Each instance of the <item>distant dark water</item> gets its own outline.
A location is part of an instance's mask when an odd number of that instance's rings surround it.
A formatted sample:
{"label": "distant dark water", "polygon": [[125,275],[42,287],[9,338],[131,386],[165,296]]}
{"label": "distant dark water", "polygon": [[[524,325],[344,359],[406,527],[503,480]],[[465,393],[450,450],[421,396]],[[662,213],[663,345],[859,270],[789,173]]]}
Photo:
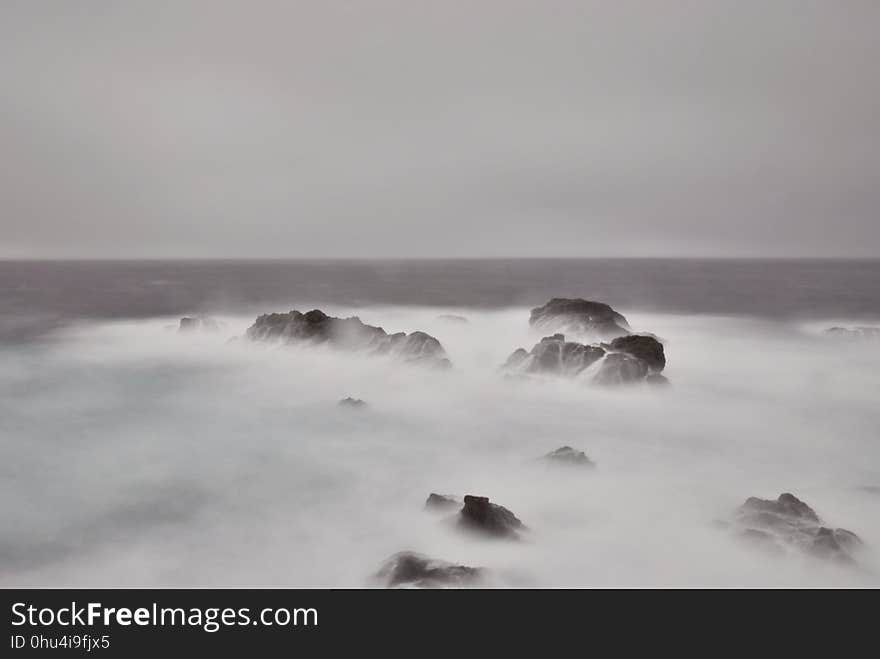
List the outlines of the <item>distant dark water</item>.
{"label": "distant dark water", "polygon": [[284,310],[304,304],[377,305],[431,305],[461,308],[537,305],[554,296],[577,296],[605,301],[624,312],[632,309],[686,313],[713,313],[797,318],[880,317],[880,260],[716,260],[604,259],[582,260],[531,259],[525,260],[295,261],[152,261],[0,262],[0,340],[26,339],[74,319],[142,317],[191,313]]}

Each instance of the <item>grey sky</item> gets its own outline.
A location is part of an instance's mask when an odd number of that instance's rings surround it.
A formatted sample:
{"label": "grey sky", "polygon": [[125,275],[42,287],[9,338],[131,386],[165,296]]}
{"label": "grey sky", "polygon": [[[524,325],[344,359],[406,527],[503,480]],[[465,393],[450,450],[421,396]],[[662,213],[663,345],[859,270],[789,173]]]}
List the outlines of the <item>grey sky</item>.
{"label": "grey sky", "polygon": [[0,18],[0,257],[274,256],[448,256],[761,255],[880,256],[880,1],[556,2],[477,1],[137,2],[2,0]]}

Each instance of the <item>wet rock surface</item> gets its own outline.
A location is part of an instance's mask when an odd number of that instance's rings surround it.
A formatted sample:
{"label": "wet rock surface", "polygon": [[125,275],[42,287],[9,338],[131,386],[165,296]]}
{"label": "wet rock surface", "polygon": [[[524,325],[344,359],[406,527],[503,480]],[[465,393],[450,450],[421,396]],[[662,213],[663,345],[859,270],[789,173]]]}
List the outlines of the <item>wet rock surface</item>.
{"label": "wet rock surface", "polygon": [[666,365],[666,359],[663,344],[653,336],[633,334],[627,336],[615,338],[609,344],[611,351],[623,353],[635,358],[645,363],[651,373],[657,373],[662,372]]}
{"label": "wet rock surface", "polygon": [[304,313],[294,310],[287,313],[272,313],[259,316],[246,333],[247,338],[254,341],[275,341],[283,343],[293,343],[308,342],[316,344],[328,344],[338,348],[360,351],[373,354],[389,354],[397,356],[407,361],[423,363],[446,368],[451,365],[441,344],[436,338],[419,330],[408,334],[402,332],[389,334],[382,328],[364,324],[358,317],[340,318],[332,317],[317,309]]}
{"label": "wet rock surface", "polygon": [[348,397],[338,401],[338,406],[356,409],[362,409],[367,407],[367,403],[360,399]]}
{"label": "wet rock surface", "polygon": [[391,556],[381,567],[375,576],[377,581],[387,587],[395,587],[408,586],[421,588],[458,587],[478,584],[485,576],[486,570],[481,568],[465,566],[431,558],[419,553],[404,551]]}
{"label": "wet rock surface", "polygon": [[[625,337],[629,341],[618,343],[588,345],[566,340],[565,335],[559,333],[543,338],[529,352],[520,347],[509,356],[503,367],[505,371],[526,374],[546,374],[569,377],[575,377],[587,372],[595,383],[603,385],[618,385],[644,381],[651,377],[653,383],[667,383],[666,378],[659,375],[666,363],[663,345],[655,337],[636,335]],[[588,370],[595,364],[596,370]]]}
{"label": "wet rock surface", "polygon": [[552,463],[557,464],[585,467],[594,467],[595,463],[586,455],[584,451],[579,451],[569,446],[563,446],[545,455],[544,459]]}
{"label": "wet rock surface", "polygon": [[490,502],[489,498],[484,496],[464,495],[464,505],[459,513],[458,526],[466,530],[477,532],[492,537],[514,539],[519,538],[519,532],[525,529],[524,525],[511,511],[504,507]]}
{"label": "wet rock surface", "polygon": [[733,524],[739,539],[768,552],[781,555],[790,550],[799,551],[815,557],[849,564],[854,561],[853,552],[862,544],[857,535],[845,529],[827,527],[811,507],[790,493],[783,493],[776,500],[751,497],[735,512]]}
{"label": "wet rock surface", "polygon": [[532,309],[530,317],[530,325],[543,330],[556,331],[578,335],[586,335],[607,339],[629,334],[629,324],[624,316],[605,303],[581,299],[563,298],[553,298],[543,306]]}

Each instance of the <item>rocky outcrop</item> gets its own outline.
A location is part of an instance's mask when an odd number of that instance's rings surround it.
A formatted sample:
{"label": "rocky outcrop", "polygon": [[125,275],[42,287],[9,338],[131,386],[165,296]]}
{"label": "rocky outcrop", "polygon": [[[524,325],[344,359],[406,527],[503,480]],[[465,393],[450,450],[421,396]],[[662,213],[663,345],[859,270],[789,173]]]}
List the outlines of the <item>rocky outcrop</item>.
{"label": "rocky outcrop", "polygon": [[342,318],[332,317],[317,309],[304,313],[294,310],[287,313],[272,313],[259,316],[246,333],[247,338],[254,341],[277,341],[283,343],[305,343],[326,344],[343,349],[360,351],[373,354],[390,354],[408,361],[428,364],[441,367],[449,367],[450,363],[442,346],[437,339],[421,331],[416,331],[409,334],[401,332],[389,335],[383,328],[364,324],[358,317]]}
{"label": "rocky outcrop", "polygon": [[830,328],[825,331],[826,336],[838,339],[857,341],[860,340],[880,340],[880,327],[875,327],[864,326],[851,328],[839,327],[834,327]]}
{"label": "rocky outcrop", "polygon": [[545,455],[544,459],[552,463],[569,466],[588,467],[594,467],[595,463],[582,451],[576,450],[569,446],[563,446]]}
{"label": "rocky outcrop", "polygon": [[430,558],[424,555],[409,551],[404,551],[393,555],[383,564],[375,576],[377,581],[387,587],[397,587],[406,586],[422,588],[457,587],[475,585],[484,578],[486,571],[482,568],[470,567]]}
{"label": "rocky outcrop", "polygon": [[[570,377],[574,377],[586,372],[595,383],[606,385],[615,385],[644,381],[651,377],[655,382],[666,363],[663,345],[653,336],[633,335],[622,337],[625,341],[588,345],[566,340],[565,335],[557,333],[551,336],[545,337],[528,352],[520,348],[510,355],[503,367],[506,371],[528,374],[547,374]],[[595,364],[595,369],[590,368]]]}
{"label": "rocky outcrop", "polygon": [[499,538],[518,539],[520,531],[525,529],[524,525],[511,511],[504,507],[490,502],[488,497],[465,495],[464,500],[464,505],[459,514],[458,523],[460,528],[492,537]]}
{"label": "rocky outcrop", "polygon": [[856,534],[844,529],[827,527],[811,507],[790,493],[783,493],[775,501],[751,497],[735,512],[733,524],[739,539],[768,552],[781,555],[790,550],[800,551],[815,557],[846,563],[853,562],[853,552],[862,543]]}
{"label": "rocky outcrop", "polygon": [[425,503],[425,507],[427,510],[438,511],[444,511],[457,508],[462,505],[456,498],[450,495],[443,495],[435,493],[430,493]]}
{"label": "rocky outcrop", "polygon": [[216,332],[221,329],[221,324],[213,318],[202,316],[196,317],[184,317],[179,320],[178,332],[194,332],[199,331]]}
{"label": "rocky outcrop", "polygon": [[349,397],[342,399],[337,404],[342,407],[346,407],[356,409],[362,409],[366,407],[367,403],[363,400]]}
{"label": "rocky outcrop", "polygon": [[579,299],[554,298],[543,306],[532,309],[530,319],[530,325],[541,330],[555,331],[604,339],[613,338],[629,334],[629,325],[625,317],[604,303]]}

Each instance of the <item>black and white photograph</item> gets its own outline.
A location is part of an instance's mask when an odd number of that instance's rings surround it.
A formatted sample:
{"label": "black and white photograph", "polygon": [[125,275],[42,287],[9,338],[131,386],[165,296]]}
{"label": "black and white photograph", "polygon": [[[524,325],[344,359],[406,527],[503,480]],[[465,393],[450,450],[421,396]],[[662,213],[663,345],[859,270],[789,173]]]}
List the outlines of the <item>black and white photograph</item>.
{"label": "black and white photograph", "polygon": [[880,5],[872,1],[326,0],[0,1],[0,586],[4,589],[233,589],[458,590],[462,600],[486,590],[874,589],[880,582]]}

